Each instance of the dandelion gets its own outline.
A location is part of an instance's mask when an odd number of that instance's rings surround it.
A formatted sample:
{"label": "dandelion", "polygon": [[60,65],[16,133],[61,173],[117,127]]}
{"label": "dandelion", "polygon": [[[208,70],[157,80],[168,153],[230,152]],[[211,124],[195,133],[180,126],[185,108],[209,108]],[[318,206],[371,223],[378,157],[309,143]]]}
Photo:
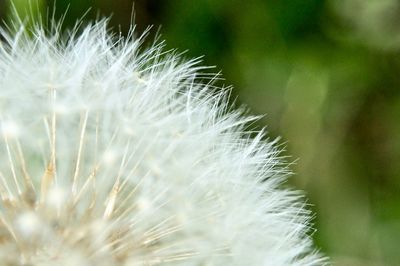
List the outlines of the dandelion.
{"label": "dandelion", "polygon": [[62,34],[57,23],[49,32],[39,25],[32,32],[20,27],[16,33],[1,29],[0,60],[0,259],[2,265],[319,265],[325,261],[314,251],[308,234],[310,218],[299,193],[279,188],[289,173],[274,142],[265,141],[263,132],[255,134],[246,129],[254,117],[244,116],[242,110],[232,110],[227,102],[229,90],[216,88],[197,60],[183,61],[177,53],[163,51],[163,44],[156,44],[146,49],[142,48],[143,37],[135,37],[132,30],[126,38],[114,36],[107,31],[107,20]]}

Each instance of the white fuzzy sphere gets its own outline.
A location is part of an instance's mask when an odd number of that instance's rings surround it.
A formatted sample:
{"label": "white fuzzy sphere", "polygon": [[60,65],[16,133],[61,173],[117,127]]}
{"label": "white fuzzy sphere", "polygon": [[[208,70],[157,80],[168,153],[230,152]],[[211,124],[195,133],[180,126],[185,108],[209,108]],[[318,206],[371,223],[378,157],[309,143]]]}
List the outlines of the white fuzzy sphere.
{"label": "white fuzzy sphere", "polygon": [[39,25],[32,33],[22,28],[12,35],[3,29],[0,50],[0,255],[1,265],[272,265],[320,265],[325,261],[312,247],[312,241],[308,235],[310,218],[299,193],[279,188],[289,173],[274,143],[263,140],[263,133],[246,132],[246,127],[255,117],[242,116],[242,110],[231,111],[227,102],[228,94],[226,90],[214,87],[207,76],[202,75],[196,60],[184,62],[177,55],[162,51],[162,45],[155,45],[147,49],[141,48],[142,38],[135,38],[132,33],[126,38],[116,38],[108,33],[105,20],[72,32],[67,36],[61,35],[57,25],[48,33]]}

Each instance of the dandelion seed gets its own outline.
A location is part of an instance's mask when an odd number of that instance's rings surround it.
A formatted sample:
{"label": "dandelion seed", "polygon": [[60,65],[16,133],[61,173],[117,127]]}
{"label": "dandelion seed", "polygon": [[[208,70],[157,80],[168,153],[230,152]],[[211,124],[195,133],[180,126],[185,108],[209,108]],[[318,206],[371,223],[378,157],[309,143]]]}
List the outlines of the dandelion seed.
{"label": "dandelion seed", "polygon": [[252,139],[245,126],[256,118],[243,116],[241,110],[228,111],[228,92],[223,89],[214,90],[213,81],[203,82],[198,78],[203,68],[198,65],[198,60],[184,61],[177,55],[165,53],[161,44],[145,49],[141,48],[142,38],[137,38],[131,33],[127,39],[115,38],[106,31],[107,21],[100,21],[81,29],[75,29],[64,39],[56,23],[50,33],[38,25],[32,34],[22,28],[16,36],[1,29],[3,42],[0,46],[0,119],[2,139],[0,146],[0,258],[2,265],[258,265],[319,265],[326,261],[313,249],[311,238],[307,235],[310,217],[299,194],[279,188],[279,184],[287,177],[288,171],[280,159],[276,144],[262,140],[263,133]]}

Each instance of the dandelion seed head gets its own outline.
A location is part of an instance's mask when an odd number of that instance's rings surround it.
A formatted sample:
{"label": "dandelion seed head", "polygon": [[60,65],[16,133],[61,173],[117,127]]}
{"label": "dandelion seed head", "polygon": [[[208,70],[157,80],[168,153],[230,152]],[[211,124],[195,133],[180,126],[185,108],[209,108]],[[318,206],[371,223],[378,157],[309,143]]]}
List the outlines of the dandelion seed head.
{"label": "dandelion seed head", "polygon": [[16,34],[1,29],[2,41],[0,48],[0,252],[0,261],[7,265],[115,265],[119,266],[142,265],[321,265],[325,260],[314,250],[309,234],[310,216],[299,193],[280,188],[280,184],[287,178],[289,171],[281,159],[275,142],[266,141],[261,131],[254,139],[246,128],[256,118],[243,115],[243,110],[231,110],[228,101],[229,91],[214,86],[215,77],[207,75],[197,59],[184,61],[178,53],[164,52],[162,43],[144,48],[143,38],[131,32],[127,38],[115,37],[107,30],[107,21],[103,20],[62,34],[56,22],[49,32],[39,25],[31,32],[21,27]]}

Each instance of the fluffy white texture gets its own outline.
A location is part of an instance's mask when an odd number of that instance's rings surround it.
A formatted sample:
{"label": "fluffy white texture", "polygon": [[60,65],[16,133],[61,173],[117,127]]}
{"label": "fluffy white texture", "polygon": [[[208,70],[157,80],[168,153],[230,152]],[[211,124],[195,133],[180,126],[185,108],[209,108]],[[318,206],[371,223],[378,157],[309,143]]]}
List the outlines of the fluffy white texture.
{"label": "fluffy white texture", "polygon": [[263,134],[246,131],[247,126],[255,117],[243,116],[241,110],[231,111],[227,103],[228,91],[214,87],[195,60],[184,62],[175,53],[163,52],[161,44],[145,49],[141,48],[142,38],[135,38],[132,33],[126,39],[114,37],[107,32],[105,20],[75,31],[61,37],[58,26],[49,33],[38,27],[31,33],[22,28],[15,35],[2,30],[3,41],[0,47],[0,117],[2,141],[0,145],[0,189],[1,197],[0,220],[0,260],[8,265],[198,265],[320,265],[325,261],[313,250],[309,232],[309,216],[299,193],[279,188],[289,172],[281,161],[274,143],[263,140]]}

